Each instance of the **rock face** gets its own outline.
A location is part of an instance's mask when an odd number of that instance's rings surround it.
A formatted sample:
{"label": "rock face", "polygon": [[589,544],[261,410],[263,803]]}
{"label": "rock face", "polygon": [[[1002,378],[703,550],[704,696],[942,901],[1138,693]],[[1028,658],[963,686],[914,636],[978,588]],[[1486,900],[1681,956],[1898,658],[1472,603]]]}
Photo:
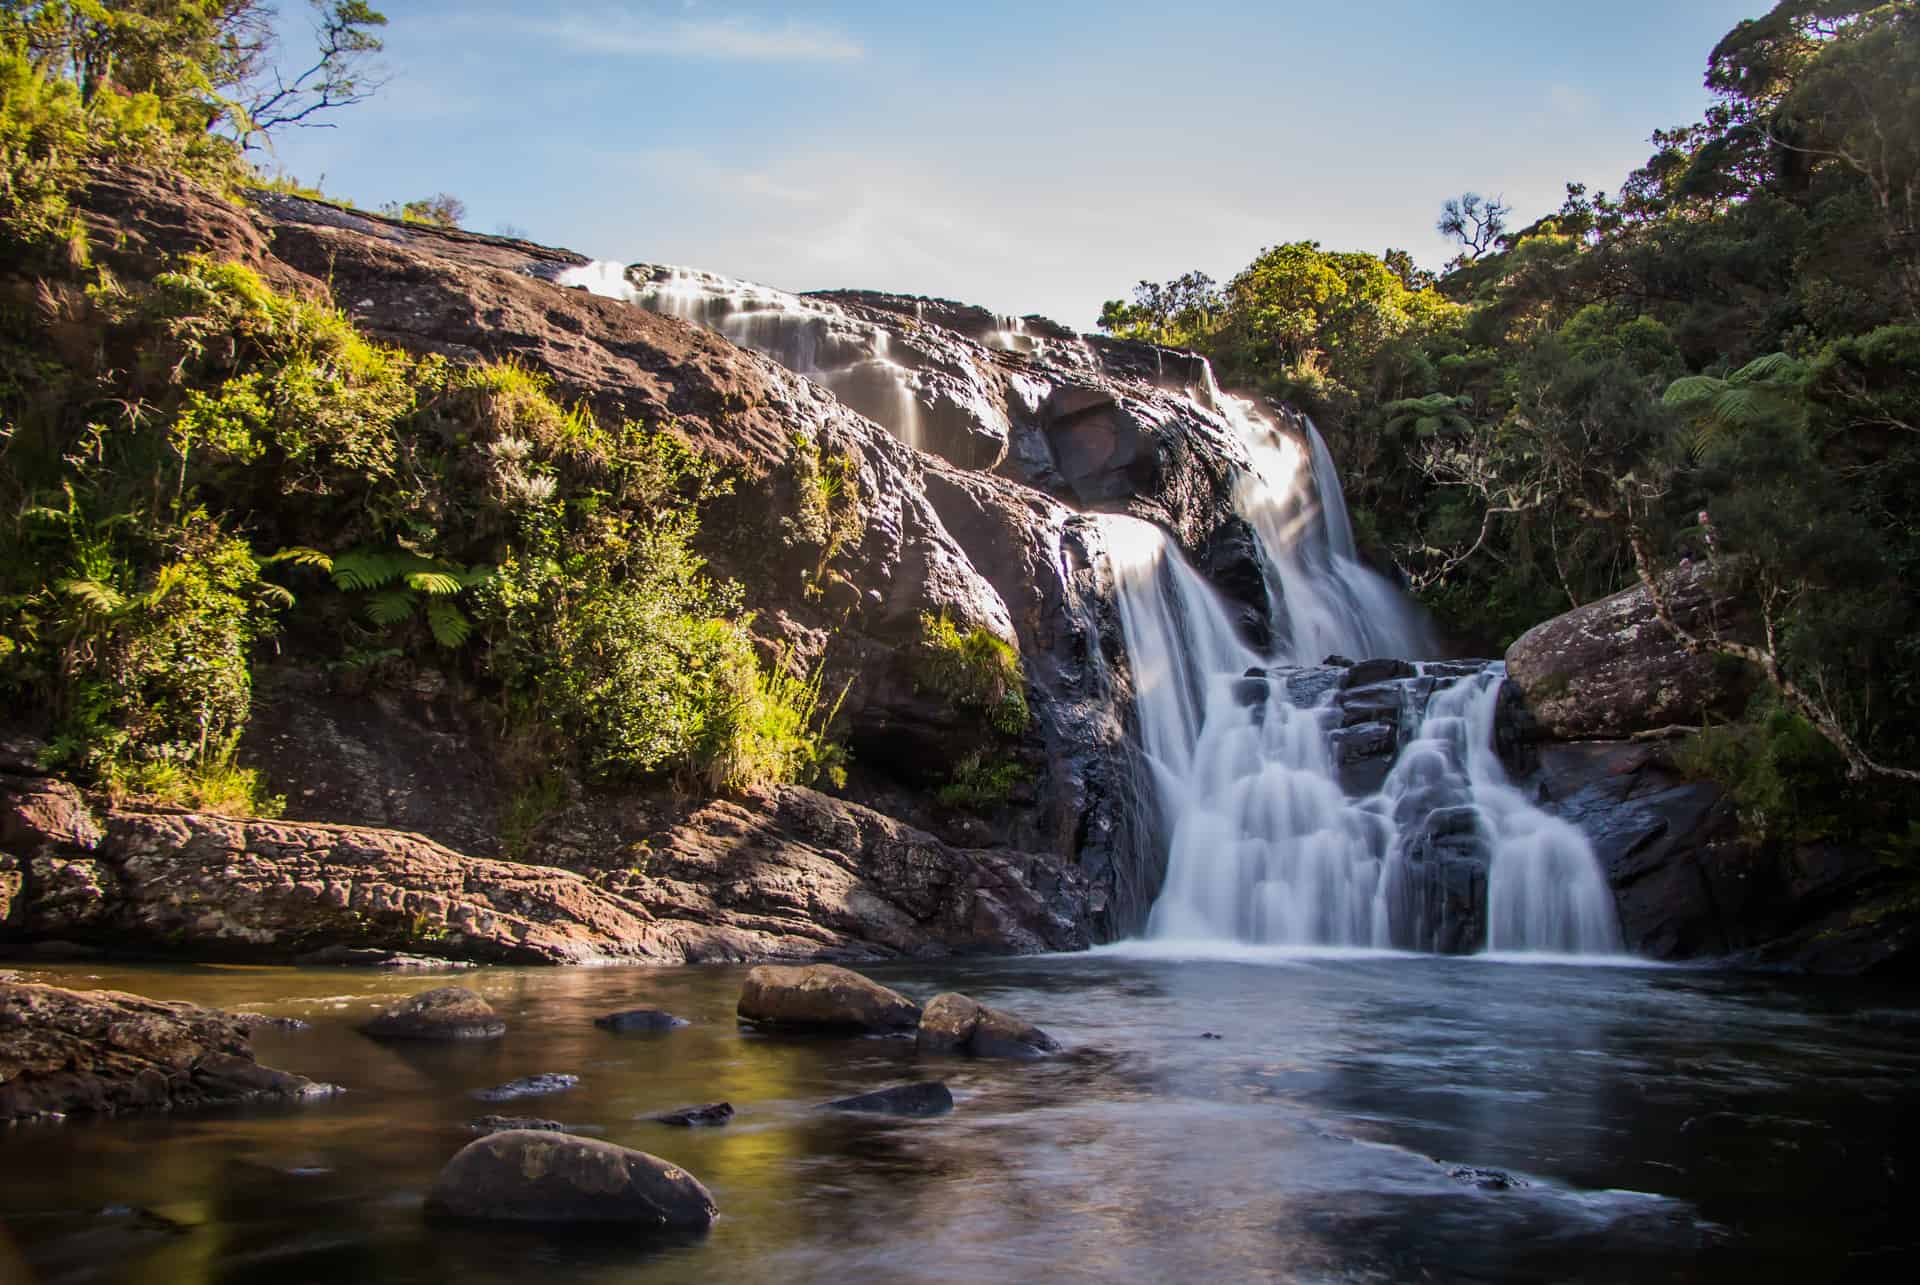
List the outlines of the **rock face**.
{"label": "rock face", "polygon": [[914,1029],[921,1017],[920,1007],[904,996],[847,969],[831,965],[791,966],[762,965],[749,971],[737,1006],[740,1018],[756,1024],[785,1028],[887,1033]]}
{"label": "rock face", "polygon": [[490,1134],[467,1145],[440,1172],[429,1193],[425,1209],[432,1216],[508,1222],[621,1224],[638,1232],[699,1232],[708,1228],[719,1211],[708,1189],[685,1170],[655,1156],[597,1140],[539,1130],[512,1130]]}
{"label": "rock face", "polygon": [[1745,837],[1737,813],[1716,785],[1685,779],[1661,746],[1610,742],[1542,746],[1538,781],[1546,806],[1587,832],[1615,893],[1625,947],[1631,952],[1662,960],[1726,958],[1751,966],[1834,974],[1878,973],[1908,975],[1920,970],[1920,925],[1900,909],[1908,890],[1879,854],[1830,844],[1764,845]]}
{"label": "rock face", "polygon": [[[1672,725],[1699,725],[1706,717],[1726,718],[1740,715],[1752,690],[1752,677],[1741,663],[1688,653],[1656,618],[1650,594],[1639,585],[1536,626],[1515,642],[1505,655],[1509,676],[1521,691],[1546,737],[1558,740],[1615,739]],[[1676,620],[1696,634],[1737,627],[1727,600],[1715,594],[1712,568],[1703,564],[1672,574],[1665,586]]]}
{"label": "rock face", "polygon": [[916,1050],[922,1054],[961,1054],[966,1056],[1023,1059],[1038,1058],[1059,1051],[1059,1044],[1042,1030],[1012,1015],[987,1007],[959,993],[944,993],[929,1001],[923,1013],[916,1039]]}
{"label": "rock face", "polygon": [[506,1033],[506,1025],[480,995],[464,987],[444,987],[421,993],[387,1010],[361,1027],[365,1034],[379,1039],[442,1041],[497,1039]]}
{"label": "rock face", "polygon": [[80,992],[53,987],[0,981],[0,1123],[43,1117],[170,1109],[269,1101],[296,1101],[327,1095],[334,1090],[300,1076],[263,1067],[253,1059],[246,1020],[190,1004],[164,1003],[114,991]]}

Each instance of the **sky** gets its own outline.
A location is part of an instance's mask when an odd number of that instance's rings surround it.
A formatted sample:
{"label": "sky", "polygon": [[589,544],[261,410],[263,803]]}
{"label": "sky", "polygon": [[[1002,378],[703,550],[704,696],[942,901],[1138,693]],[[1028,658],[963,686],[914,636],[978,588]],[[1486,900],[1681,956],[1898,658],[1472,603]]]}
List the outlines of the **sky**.
{"label": "sky", "polygon": [[[1478,0],[1266,0],[871,2],[766,4],[713,0],[373,0],[387,16],[384,89],[322,128],[282,136],[267,164],[365,207],[447,191],[465,201],[470,229],[514,232],[600,258],[690,265],[795,290],[852,286],[963,299],[1008,314],[1039,313],[1090,330],[1104,300],[1196,268],[1224,281],[1268,245],[1309,238],[1337,250],[1406,249],[1433,268],[1451,253],[1433,226],[1442,200],[1468,189],[1505,198],[1521,223],[1557,208],[1568,180],[1611,191],[1648,155],[1651,132],[1696,119],[1710,100],[1701,84],[1707,52],[1736,22],[1769,9],[1769,0]],[[283,0],[289,64],[311,44],[301,0]]]}

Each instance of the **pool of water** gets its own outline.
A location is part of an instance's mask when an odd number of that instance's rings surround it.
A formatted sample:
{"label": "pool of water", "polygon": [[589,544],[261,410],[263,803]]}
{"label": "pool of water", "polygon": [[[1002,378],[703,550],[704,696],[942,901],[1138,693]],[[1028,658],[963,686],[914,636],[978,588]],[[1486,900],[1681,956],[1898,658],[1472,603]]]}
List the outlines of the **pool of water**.
{"label": "pool of water", "polygon": [[[1775,1281],[1904,1279],[1920,1237],[1920,995],[1682,970],[1369,955],[1212,954],[1176,948],[1008,961],[904,963],[864,970],[919,999],[954,988],[1037,1021],[1069,1048],[1039,1065],[916,1059],[911,1040],[773,1037],[741,1029],[732,1016],[742,968],[487,970],[459,974],[511,1023],[502,1041],[440,1048],[375,1044],[351,1028],[397,997],[449,979],[281,968],[66,966],[28,970],[24,979],[120,990],[305,1019],[311,1027],[256,1035],[261,1060],[350,1090],[313,1105],[23,1127],[0,1133],[0,1282],[168,1285],[445,1282],[592,1285],[686,1281]],[[722,1216],[708,1236],[654,1246],[622,1235],[506,1230],[426,1221],[421,1202],[438,1168],[471,1137],[466,1122],[489,1112],[551,1117],[678,1162],[712,1188]],[[853,1119],[817,1110],[827,1099],[932,1075],[949,1081],[957,1109],[934,1120]],[[693,1024],[665,1034],[614,1035],[592,1026],[594,1015],[641,1005],[668,1008]],[[543,1071],[578,1075],[571,1091],[495,1104],[476,1092]],[[675,1130],[645,1116],[724,1098],[739,1114],[722,1129]],[[1461,1166],[1506,1171],[1518,1185],[1493,1190],[1452,1175]]]}

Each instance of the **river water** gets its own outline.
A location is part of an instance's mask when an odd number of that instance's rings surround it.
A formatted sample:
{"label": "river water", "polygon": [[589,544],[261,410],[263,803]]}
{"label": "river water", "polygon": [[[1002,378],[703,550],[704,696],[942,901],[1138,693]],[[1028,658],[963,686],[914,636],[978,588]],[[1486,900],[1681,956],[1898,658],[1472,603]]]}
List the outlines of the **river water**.
{"label": "river water", "polygon": [[[481,970],[463,974],[511,1023],[500,1042],[428,1048],[375,1044],[351,1028],[394,998],[446,979],[274,968],[65,966],[30,970],[26,979],[116,989],[304,1019],[309,1029],[258,1033],[260,1059],[351,1090],[313,1105],[23,1127],[0,1135],[0,1280],[168,1285],[434,1282],[594,1285],[679,1281],[1784,1281],[1909,1279],[1901,1264],[1919,1244],[1920,996],[1699,971],[1390,955],[1264,952],[1206,958],[1157,942],[1152,950],[1019,960],[896,964],[865,970],[920,999],[955,988],[1038,1021],[1069,1048],[1049,1063],[917,1062],[910,1040],[770,1037],[736,1025],[741,968]],[[723,1215],[703,1240],[665,1247],[585,1234],[508,1231],[427,1222],[421,1201],[437,1169],[467,1140],[466,1121],[492,1111],[555,1118],[678,1162],[710,1185]],[[930,1075],[951,1083],[957,1109],[932,1121],[844,1118],[815,1109],[827,1099]],[[617,1036],[591,1026],[594,1015],[640,1005],[668,1008],[693,1024],[663,1035]],[[572,1091],[504,1103],[481,1102],[475,1092],[543,1071],[579,1075]],[[641,1117],[722,1098],[738,1109],[730,1126],[689,1132]],[[1491,1190],[1452,1175],[1461,1166],[1503,1170],[1523,1185]]]}

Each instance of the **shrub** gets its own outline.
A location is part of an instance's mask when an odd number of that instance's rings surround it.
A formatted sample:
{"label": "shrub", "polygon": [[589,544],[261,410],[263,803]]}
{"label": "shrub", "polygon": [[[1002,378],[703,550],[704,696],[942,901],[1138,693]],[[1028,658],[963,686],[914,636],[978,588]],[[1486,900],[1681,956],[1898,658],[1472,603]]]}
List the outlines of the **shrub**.
{"label": "shrub", "polygon": [[1032,780],[1030,772],[1020,764],[1010,759],[992,757],[983,752],[976,752],[963,757],[956,765],[950,781],[936,792],[938,800],[945,806],[973,810],[984,810],[1005,803],[1014,789]]}
{"label": "shrub", "polygon": [[957,707],[978,713],[993,730],[1015,736],[1026,728],[1029,720],[1023,665],[1016,649],[978,626],[963,633],[946,614],[922,614],[922,631],[918,675],[921,685],[950,699]]}
{"label": "shrub", "polygon": [[1688,777],[1716,782],[1734,804],[1746,829],[1767,841],[1805,841],[1842,834],[1850,828],[1846,814],[1847,785],[1844,760],[1806,719],[1762,696],[1743,722],[1706,726],[1675,748],[1674,761]]}

